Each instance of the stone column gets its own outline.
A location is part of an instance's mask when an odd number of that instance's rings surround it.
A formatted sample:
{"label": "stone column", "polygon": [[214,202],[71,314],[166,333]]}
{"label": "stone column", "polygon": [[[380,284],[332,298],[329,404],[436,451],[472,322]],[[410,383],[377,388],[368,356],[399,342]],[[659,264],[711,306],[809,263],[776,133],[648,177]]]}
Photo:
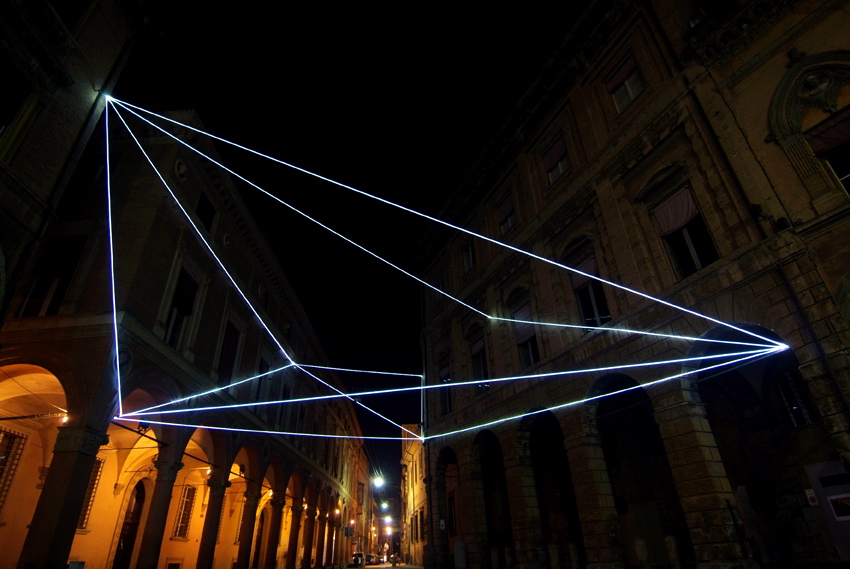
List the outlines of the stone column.
{"label": "stone column", "polygon": [[296,565],[297,554],[302,512],[302,507],[300,501],[297,505],[293,503],[291,510],[292,515],[291,526],[286,557],[285,569],[295,569]]}
{"label": "stone column", "polygon": [[53,457],[28,531],[17,567],[21,569],[32,569],[50,567],[62,568],[66,566],[76,532],[76,521],[80,515],[91,473],[99,447],[109,441],[105,433],[85,426],[59,426],[59,434],[53,450]]}
{"label": "stone column", "polygon": [[310,569],[312,565],[312,549],[315,530],[316,508],[314,505],[308,505],[306,512],[305,525],[303,539],[304,552],[302,562],[301,569]]}
{"label": "stone column", "polygon": [[262,567],[265,569],[275,569],[277,565],[277,551],[280,539],[284,500],[280,498],[273,498],[270,502],[272,511],[269,530],[269,536],[265,558]]}
{"label": "stone column", "polygon": [[622,549],[617,543],[621,534],[618,515],[614,505],[613,492],[610,482],[599,436],[595,434],[582,434],[565,441],[584,538],[587,560],[587,569],[622,569],[624,565]]}
{"label": "stone column", "polygon": [[335,515],[328,520],[328,534],[327,538],[328,546],[331,549],[329,558],[327,563],[334,566],[338,563],[339,557],[338,548],[339,550],[338,538],[338,534],[337,530],[338,526],[337,520],[338,516]]}
{"label": "stone column", "polygon": [[161,545],[164,538],[165,527],[172,496],[172,490],[179,471],[183,466],[182,462],[171,460],[158,460],[153,463],[157,470],[157,475],[144,529],[137,562],[136,569],[157,569]]}
{"label": "stone column", "polygon": [[714,568],[747,566],[751,561],[747,560],[737,536],[736,521],[732,516],[737,515],[736,502],[705,413],[705,405],[689,401],[683,401],[656,412],[657,419],[669,462],[698,562]]}
{"label": "stone column", "polygon": [[227,488],[232,484],[227,480],[216,479],[206,481],[210,489],[196,566],[196,569],[212,569],[213,565],[216,543],[224,500]]}
{"label": "stone column", "polygon": [[257,509],[261,495],[259,491],[247,491],[244,493],[245,499],[240,532],[236,566],[237,569],[248,569],[250,562],[250,556],[253,545],[254,531],[256,523]]}
{"label": "stone column", "polygon": [[319,512],[318,521],[318,528],[316,548],[316,558],[315,563],[316,567],[323,567],[325,564],[325,535],[327,523],[327,517]]}

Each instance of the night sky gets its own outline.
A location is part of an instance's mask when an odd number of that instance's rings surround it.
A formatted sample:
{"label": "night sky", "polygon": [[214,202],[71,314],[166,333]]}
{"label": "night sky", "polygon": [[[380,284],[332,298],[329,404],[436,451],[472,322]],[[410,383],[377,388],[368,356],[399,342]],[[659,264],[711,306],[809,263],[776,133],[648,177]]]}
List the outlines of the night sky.
{"label": "night sky", "polygon": [[[113,95],[154,112],[196,108],[208,131],[349,185],[435,216],[560,42],[570,23],[564,15],[549,13],[502,13],[448,12],[410,5],[401,10],[367,12],[360,5],[342,10],[315,2],[315,8],[251,8],[252,2],[232,3],[229,11],[209,10],[210,3],[189,2],[161,4],[152,14],[153,34],[142,35]],[[420,285],[247,188],[242,194],[278,254],[282,265],[334,366],[420,373]],[[285,169],[248,159],[217,145],[226,162],[241,166],[240,172],[330,226],[413,273],[420,274],[415,257],[416,244],[428,227],[412,216]],[[363,401],[398,422],[419,422],[419,395]],[[395,478],[400,442],[369,444],[376,466]],[[399,384],[399,380],[377,376],[342,377],[352,389],[377,389]],[[397,428],[360,416],[365,435],[399,436]]]}

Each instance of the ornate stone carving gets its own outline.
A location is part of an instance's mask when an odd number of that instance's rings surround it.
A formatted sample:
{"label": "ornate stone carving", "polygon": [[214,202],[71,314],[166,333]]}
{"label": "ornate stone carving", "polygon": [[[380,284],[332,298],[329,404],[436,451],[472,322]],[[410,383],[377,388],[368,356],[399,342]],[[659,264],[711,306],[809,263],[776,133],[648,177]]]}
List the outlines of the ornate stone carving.
{"label": "ornate stone carving", "polygon": [[106,434],[91,429],[87,427],[73,426],[64,426],[59,428],[59,434],[53,449],[54,453],[69,452],[78,452],[85,455],[94,456],[98,453],[100,446],[108,444],[109,440]]}
{"label": "ornate stone carving", "polygon": [[170,461],[156,460],[152,462],[157,470],[157,480],[166,481],[172,481],[176,480],[177,474],[184,466],[183,462],[175,461]]}

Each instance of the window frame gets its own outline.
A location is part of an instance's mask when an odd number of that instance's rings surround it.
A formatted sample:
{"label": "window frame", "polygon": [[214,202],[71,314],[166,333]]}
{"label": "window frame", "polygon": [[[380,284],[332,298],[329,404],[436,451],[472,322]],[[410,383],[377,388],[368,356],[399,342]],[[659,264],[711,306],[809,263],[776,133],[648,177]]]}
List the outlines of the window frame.
{"label": "window frame", "polygon": [[[641,71],[633,54],[628,54],[606,81],[606,88],[613,103],[617,116],[621,116],[646,89],[648,84]],[[625,98],[619,97],[618,94],[625,94]]]}
{"label": "window frame", "polygon": [[[677,280],[682,280],[700,271],[718,260],[720,255],[711,232],[700,210],[691,186],[687,184],[683,184],[652,208],[652,213],[659,236],[665,247]],[[710,249],[705,248],[708,244]]]}
{"label": "window frame", "polygon": [[[180,498],[177,505],[177,509],[171,539],[178,541],[188,541],[194,507],[197,496],[197,487],[191,484],[187,484],[183,486]],[[191,498],[187,497],[191,492]]]}
{"label": "window frame", "polygon": [[572,163],[564,134],[560,132],[546,145],[545,149],[541,154],[549,185],[553,184],[561,178],[572,169]]}

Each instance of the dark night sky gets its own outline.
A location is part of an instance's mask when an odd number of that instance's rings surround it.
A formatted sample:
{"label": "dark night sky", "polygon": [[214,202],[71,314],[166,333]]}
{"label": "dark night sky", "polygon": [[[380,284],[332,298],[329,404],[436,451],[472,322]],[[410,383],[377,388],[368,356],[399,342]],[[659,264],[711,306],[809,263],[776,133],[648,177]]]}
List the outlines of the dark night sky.
{"label": "dark night sky", "polygon": [[[163,3],[153,21],[159,36],[142,37],[114,93],[115,97],[154,111],[196,108],[209,131],[336,180],[427,213],[436,214],[557,46],[570,20],[548,13],[477,13],[471,8],[442,13],[424,6],[406,5],[404,11],[365,11],[359,6],[340,12],[323,3],[313,9],[255,8],[252,2],[238,3],[240,10],[211,10],[208,2]],[[420,286],[261,196],[244,196],[273,245],[331,360],[336,366],[420,373]],[[278,167],[259,166],[248,160],[243,173],[338,230],[416,274],[413,251],[426,226],[411,216]],[[363,400],[398,422],[419,421],[418,396]],[[369,445],[380,469],[391,472],[398,461],[399,442]],[[359,379],[351,388],[381,388],[399,381],[373,376]],[[397,436],[397,429],[363,420],[365,434]],[[226,161],[232,156],[218,145]]]}

